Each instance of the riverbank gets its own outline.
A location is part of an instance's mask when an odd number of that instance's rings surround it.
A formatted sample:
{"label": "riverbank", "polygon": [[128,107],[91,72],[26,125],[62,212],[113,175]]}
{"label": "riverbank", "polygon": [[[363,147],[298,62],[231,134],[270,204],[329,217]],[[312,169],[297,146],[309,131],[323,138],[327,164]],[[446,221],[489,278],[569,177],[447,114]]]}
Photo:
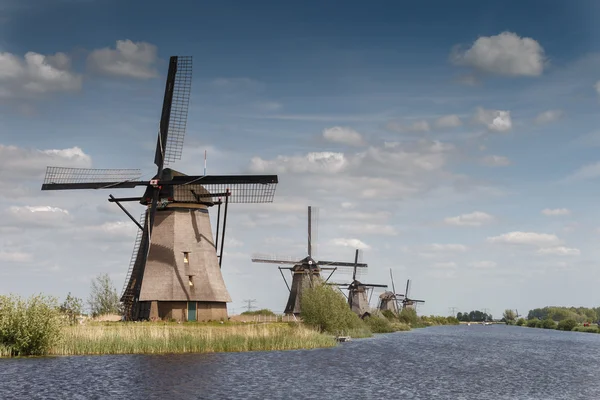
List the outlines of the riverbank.
{"label": "riverbank", "polygon": [[[336,342],[334,337],[320,333],[301,324],[274,323],[264,324],[209,324],[189,323],[179,324],[157,323],[130,323],[116,322],[62,327],[60,340],[49,348],[47,355],[84,355],[139,354],[190,353],[238,352],[247,351],[288,350],[334,347]],[[0,357],[9,357],[10,353],[7,348],[0,346]]]}

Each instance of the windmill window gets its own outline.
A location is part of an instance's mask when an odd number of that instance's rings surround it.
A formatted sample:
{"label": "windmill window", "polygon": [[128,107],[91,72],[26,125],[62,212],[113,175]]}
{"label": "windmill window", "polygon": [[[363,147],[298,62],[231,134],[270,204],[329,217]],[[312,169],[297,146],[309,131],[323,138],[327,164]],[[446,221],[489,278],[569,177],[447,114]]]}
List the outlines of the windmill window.
{"label": "windmill window", "polygon": [[188,282],[190,287],[193,286],[192,276],[188,276]]}
{"label": "windmill window", "polygon": [[185,265],[189,265],[189,252],[185,252],[183,253],[184,257],[184,263]]}

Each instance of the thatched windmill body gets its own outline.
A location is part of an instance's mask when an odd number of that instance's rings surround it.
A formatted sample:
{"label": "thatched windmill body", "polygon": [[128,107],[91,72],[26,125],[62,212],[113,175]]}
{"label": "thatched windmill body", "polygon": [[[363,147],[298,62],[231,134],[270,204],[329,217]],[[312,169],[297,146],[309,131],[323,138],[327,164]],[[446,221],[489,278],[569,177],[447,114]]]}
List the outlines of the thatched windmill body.
{"label": "thatched windmill body", "polygon": [[[292,267],[278,267],[279,270],[289,291],[289,295],[284,312],[287,315],[299,315],[301,311],[301,304],[300,304],[302,293],[306,288],[327,282],[333,273],[340,267],[349,267],[364,268],[368,265],[362,263],[358,263],[317,260],[313,259],[313,218],[312,207],[308,206],[308,255],[301,259],[293,259],[289,257],[271,257],[263,255],[255,255],[252,259],[253,262],[261,263],[282,264],[292,265]],[[292,277],[291,286],[287,281],[283,272],[284,269],[290,270]],[[321,275],[321,271],[332,271],[324,281]]]}
{"label": "thatched windmill body", "polygon": [[353,269],[352,282],[349,284],[331,283],[341,289],[347,289],[348,293],[347,297],[349,305],[352,311],[362,318],[369,315],[371,310],[368,292],[374,290],[374,288],[387,288],[387,285],[362,283],[357,279],[357,275],[359,255],[359,250],[356,248],[355,256],[355,260]]}
{"label": "thatched windmill body", "polygon": [[401,307],[402,302],[404,298],[403,294],[396,293],[395,289],[395,285],[391,268],[390,269],[390,275],[392,286],[392,291],[385,291],[379,296],[379,300],[377,308],[381,311],[389,310],[397,314]]}
{"label": "thatched windmill body", "polygon": [[[110,194],[109,201],[117,204],[139,228],[121,300],[124,306],[124,317],[128,320],[137,320],[161,318],[174,318],[180,320],[215,320],[228,318],[226,303],[232,301],[221,274],[228,204],[272,202],[278,179],[276,175],[212,175],[188,176],[164,166],[181,158],[191,89],[192,57],[174,56],[170,59],[154,160],[157,167],[157,174],[148,181],[140,180],[141,170],[107,169],[87,169],[48,167],[42,190],[93,189],[107,189],[147,187],[142,197],[116,198]],[[120,203],[135,200],[146,207],[139,223]],[[208,209],[216,205],[218,209],[216,233],[213,237]],[[219,228],[222,230],[219,244]]]}
{"label": "thatched windmill body", "polygon": [[414,299],[409,297],[410,284],[411,282],[409,278],[407,281],[405,293],[404,297],[402,301],[402,308],[405,309],[412,309],[416,310],[417,304],[420,303],[424,303],[425,301],[424,300],[420,300]]}

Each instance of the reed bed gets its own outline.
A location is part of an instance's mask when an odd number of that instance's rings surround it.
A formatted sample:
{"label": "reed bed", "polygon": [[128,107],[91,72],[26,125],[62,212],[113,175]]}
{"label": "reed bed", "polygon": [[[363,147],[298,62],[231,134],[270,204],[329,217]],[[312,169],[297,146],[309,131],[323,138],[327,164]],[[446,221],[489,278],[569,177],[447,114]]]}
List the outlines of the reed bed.
{"label": "reed bed", "polygon": [[291,326],[287,324],[226,325],[222,326],[193,324],[165,324],[115,323],[98,325],[64,327],[60,341],[50,349],[48,355],[88,355],[111,354],[151,354],[174,353],[205,353],[280,350],[310,349],[336,346],[335,339],[303,326]]}

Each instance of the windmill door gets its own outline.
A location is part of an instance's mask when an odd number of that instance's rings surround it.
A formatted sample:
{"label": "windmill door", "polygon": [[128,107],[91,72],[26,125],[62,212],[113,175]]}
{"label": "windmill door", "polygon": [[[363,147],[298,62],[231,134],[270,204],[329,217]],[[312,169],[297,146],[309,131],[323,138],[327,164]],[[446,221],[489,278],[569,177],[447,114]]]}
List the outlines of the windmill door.
{"label": "windmill door", "polygon": [[187,320],[190,321],[196,321],[196,314],[197,310],[196,309],[197,303],[195,302],[188,302],[188,313]]}

